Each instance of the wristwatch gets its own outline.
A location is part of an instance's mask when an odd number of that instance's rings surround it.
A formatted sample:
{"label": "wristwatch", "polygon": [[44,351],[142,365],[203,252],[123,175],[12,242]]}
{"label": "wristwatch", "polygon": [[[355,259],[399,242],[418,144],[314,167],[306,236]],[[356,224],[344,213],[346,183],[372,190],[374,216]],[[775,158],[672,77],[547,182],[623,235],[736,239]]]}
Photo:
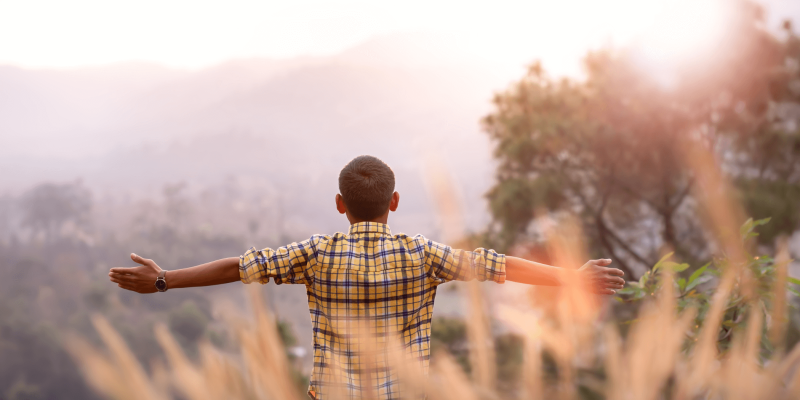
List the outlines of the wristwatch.
{"label": "wristwatch", "polygon": [[155,286],[159,292],[166,292],[168,289],[167,283],[165,279],[165,276],[167,272],[167,270],[161,270],[158,277],[157,278],[155,284]]}

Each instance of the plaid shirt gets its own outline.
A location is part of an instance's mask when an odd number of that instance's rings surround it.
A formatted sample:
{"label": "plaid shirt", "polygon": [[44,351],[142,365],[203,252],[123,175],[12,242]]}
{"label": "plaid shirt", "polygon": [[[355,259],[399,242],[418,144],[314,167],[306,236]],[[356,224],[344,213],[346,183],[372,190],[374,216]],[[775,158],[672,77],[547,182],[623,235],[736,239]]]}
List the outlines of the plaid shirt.
{"label": "plaid shirt", "polygon": [[[315,235],[307,240],[276,249],[250,250],[240,257],[240,278],[245,283],[258,282],[264,284],[272,278],[276,284],[290,283],[306,285],[309,308],[313,330],[314,360],[312,375],[308,390],[310,395],[320,400],[331,398],[334,392],[354,400],[367,396],[382,399],[409,398],[402,391],[396,372],[388,366],[385,348],[390,336],[398,338],[405,348],[405,352],[419,362],[423,374],[427,374],[430,352],[432,312],[437,285],[453,280],[505,281],[505,257],[493,251],[480,248],[472,252],[455,250],[420,236],[392,235],[388,225],[371,222],[360,222],[350,226],[349,234]],[[357,324],[369,324],[370,343],[365,343],[364,336],[352,334]],[[364,355],[369,350],[373,356]]]}

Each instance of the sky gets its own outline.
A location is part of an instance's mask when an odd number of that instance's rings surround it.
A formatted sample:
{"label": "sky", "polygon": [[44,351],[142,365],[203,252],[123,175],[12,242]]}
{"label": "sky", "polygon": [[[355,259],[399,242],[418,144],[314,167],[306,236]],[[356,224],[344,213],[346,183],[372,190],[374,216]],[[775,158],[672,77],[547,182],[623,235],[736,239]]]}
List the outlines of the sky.
{"label": "sky", "polygon": [[[524,65],[535,59],[543,60],[547,69],[562,74],[574,74],[579,67],[578,61],[588,49],[611,46],[638,46],[646,49],[657,59],[676,59],[688,57],[714,35],[721,22],[723,0],[648,0],[472,1],[422,0],[385,1],[371,0],[303,0],[281,1],[228,0],[222,1],[185,0],[70,0],[0,0],[0,64],[34,68],[60,69],[138,61],[185,69],[200,69],[235,58],[284,58],[332,55],[375,37],[408,33],[431,35],[452,44],[451,51],[479,58],[496,65]],[[782,17],[800,15],[800,0],[763,0],[769,10],[771,28],[775,28]]]}

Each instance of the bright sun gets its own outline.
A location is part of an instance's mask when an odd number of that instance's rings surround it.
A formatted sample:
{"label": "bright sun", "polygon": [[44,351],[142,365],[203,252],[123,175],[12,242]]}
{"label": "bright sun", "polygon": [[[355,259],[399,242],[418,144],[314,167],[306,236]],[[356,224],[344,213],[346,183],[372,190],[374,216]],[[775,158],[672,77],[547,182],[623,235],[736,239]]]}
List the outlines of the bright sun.
{"label": "bright sun", "polygon": [[636,45],[656,58],[667,60],[685,58],[711,45],[724,24],[725,0],[482,0],[472,1],[434,0],[376,1],[370,0],[309,0],[277,1],[236,0],[219,1],[149,0],[108,2],[97,0],[14,0],[0,2],[0,62],[31,67],[68,67],[138,60],[186,68],[199,68],[234,58],[263,57],[281,58],[309,54],[314,55],[333,54],[377,35],[414,32],[433,32],[455,38],[453,49],[471,53],[491,62],[513,65],[515,69],[535,59],[543,59],[547,68],[557,74],[569,74],[580,69],[579,60],[590,48]]}
{"label": "bright sun", "polygon": [[663,61],[684,62],[688,58],[693,58],[702,53],[711,51],[724,32],[725,23],[730,14],[730,9],[723,0],[673,0],[663,2],[658,16],[653,25],[642,34],[639,45],[646,48],[647,53],[654,57]]}

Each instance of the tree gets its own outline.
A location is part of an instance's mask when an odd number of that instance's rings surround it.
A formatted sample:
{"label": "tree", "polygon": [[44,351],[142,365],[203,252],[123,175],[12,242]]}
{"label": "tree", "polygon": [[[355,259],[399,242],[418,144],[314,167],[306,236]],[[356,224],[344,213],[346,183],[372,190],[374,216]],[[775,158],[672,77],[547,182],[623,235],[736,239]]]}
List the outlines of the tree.
{"label": "tree", "polygon": [[[787,62],[797,44],[794,35],[782,42],[763,30],[763,12],[750,2],[738,2],[733,11],[727,33],[708,59],[696,59],[691,68],[676,68],[674,85],[661,84],[652,72],[642,68],[631,53],[607,51],[591,53],[585,58],[586,81],[552,80],[536,62],[521,80],[494,98],[495,111],[483,119],[483,127],[495,144],[495,156],[498,160],[497,182],[487,195],[494,221],[491,232],[499,248],[507,249],[530,236],[530,225],[536,211],[579,214],[594,252],[610,256],[633,279],[656,262],[662,253],[673,250],[678,258],[693,263],[708,257],[709,248],[692,195],[694,179],[685,159],[687,145],[707,146],[723,157],[737,155],[737,163],[726,165],[726,170],[741,181],[744,195],[756,197],[749,205],[776,198],[746,190],[749,183],[776,185],[795,182],[797,156],[787,150],[779,162],[771,157],[787,135],[797,139],[796,125],[792,131],[778,127],[774,109],[781,99],[776,97],[784,88],[800,85],[787,77]],[[752,176],[762,166],[784,172]],[[797,223],[782,226],[783,231],[793,231]],[[779,185],[778,194],[791,190]],[[788,206],[790,215],[797,215],[795,209]]]}
{"label": "tree", "polygon": [[22,212],[22,225],[30,229],[36,234],[43,233],[47,241],[51,241],[65,224],[70,222],[77,226],[84,226],[88,224],[91,207],[91,193],[79,182],[60,184],[47,183],[38,185],[24,194],[20,200]]}
{"label": "tree", "polygon": [[772,222],[763,229],[759,239],[762,244],[772,243],[779,234],[793,232],[800,224],[800,60],[800,40],[793,32],[791,22],[783,23],[787,39],[780,48],[779,59],[782,63],[765,74],[759,85],[765,89],[759,95],[748,101],[742,100],[733,107],[729,107],[719,128],[727,133],[730,141],[728,146],[727,169],[731,174],[740,190],[741,200],[750,214],[755,218],[772,218]]}

